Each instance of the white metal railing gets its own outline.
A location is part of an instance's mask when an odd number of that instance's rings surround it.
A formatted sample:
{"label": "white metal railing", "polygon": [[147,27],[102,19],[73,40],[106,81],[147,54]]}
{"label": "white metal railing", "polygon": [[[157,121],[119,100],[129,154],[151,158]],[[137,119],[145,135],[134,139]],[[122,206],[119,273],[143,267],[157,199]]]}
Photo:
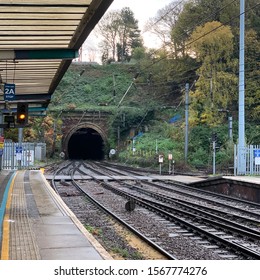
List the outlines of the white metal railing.
{"label": "white metal railing", "polygon": [[[234,145],[234,175],[260,175],[260,145],[249,145],[245,147],[244,153],[242,153],[243,157],[244,158],[239,158],[238,147],[238,145]],[[238,167],[241,162],[241,161],[245,161],[245,167],[243,171],[240,171]]]}
{"label": "white metal railing", "polygon": [[30,143],[28,142],[22,143],[6,142],[5,140],[4,144],[4,148],[2,158],[2,169],[5,169],[10,170],[8,169],[15,170],[20,168],[23,169],[28,169],[34,167],[35,163],[35,160],[44,160],[46,156],[46,144],[44,143]]}

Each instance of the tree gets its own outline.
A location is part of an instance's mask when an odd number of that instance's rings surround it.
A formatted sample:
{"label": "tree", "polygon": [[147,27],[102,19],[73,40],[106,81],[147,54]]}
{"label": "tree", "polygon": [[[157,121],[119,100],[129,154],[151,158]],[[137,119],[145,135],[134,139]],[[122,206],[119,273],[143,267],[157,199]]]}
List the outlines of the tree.
{"label": "tree", "polygon": [[98,32],[103,38],[102,43],[101,41],[100,47],[102,50],[104,60],[111,59],[114,61],[116,60],[116,49],[118,40],[119,32],[120,19],[120,15],[119,11],[112,11],[108,13],[99,21],[98,26]]}
{"label": "tree", "polygon": [[175,26],[181,12],[182,12],[183,6],[180,1],[175,2],[175,1],[168,5],[158,11],[155,17],[151,18],[147,23],[145,28],[145,32],[150,32],[156,35],[161,42],[162,44],[162,48],[167,49],[171,49],[173,46],[175,50],[177,47],[172,40],[171,35],[171,31]]}
{"label": "tree", "polygon": [[216,64],[218,62],[227,62],[233,54],[233,35],[230,26],[223,26],[220,22],[214,21],[213,22],[209,22],[202,26],[198,26],[192,34],[190,38],[191,51],[194,51],[196,58],[200,61],[204,63]]}
{"label": "tree", "polygon": [[186,47],[188,41],[191,35],[197,26],[202,26],[207,22],[214,21],[218,21],[222,23],[237,26],[239,19],[239,2],[234,0],[231,4],[229,0],[190,0],[185,3],[181,13],[180,13],[174,26],[171,33],[172,39],[179,50],[179,54],[185,55],[188,51]]}
{"label": "tree", "polygon": [[122,62],[130,60],[134,49],[143,46],[142,40],[140,35],[140,31],[138,28],[138,21],[135,19],[134,14],[130,9],[126,7],[119,11],[113,11],[109,13],[102,19],[98,25],[99,34],[103,37],[103,39],[100,45],[102,52],[102,62],[113,61],[120,61]]}
{"label": "tree", "polygon": [[132,55],[133,59],[136,59],[137,61],[141,61],[140,60],[145,58],[146,56],[146,49],[143,47],[137,47],[133,50]]}
{"label": "tree", "polygon": [[245,65],[246,90],[245,100],[246,110],[246,118],[256,121],[259,121],[260,107],[260,102],[259,104],[260,96],[259,82],[260,70],[260,43],[257,34],[257,32],[252,29],[246,32],[246,36]]}
{"label": "tree", "polygon": [[134,17],[134,13],[127,7],[122,9],[120,14],[119,35],[119,41],[117,45],[117,49],[118,61],[128,61],[131,57],[132,52],[134,48],[141,47],[143,46],[142,41],[140,35],[140,31],[138,28],[138,22]]}
{"label": "tree", "polygon": [[236,73],[237,69],[237,60],[233,59],[233,35],[229,26],[223,26],[220,22],[212,21],[214,22],[209,22],[202,26],[197,27],[190,37],[190,49],[201,64],[201,66],[197,71],[199,78],[196,84],[196,90],[191,95],[192,100],[191,109],[191,116],[192,124],[195,125],[202,123],[210,125],[215,125],[222,122],[224,116],[219,114],[219,109],[231,109],[235,100],[237,100],[237,86],[238,82]]}

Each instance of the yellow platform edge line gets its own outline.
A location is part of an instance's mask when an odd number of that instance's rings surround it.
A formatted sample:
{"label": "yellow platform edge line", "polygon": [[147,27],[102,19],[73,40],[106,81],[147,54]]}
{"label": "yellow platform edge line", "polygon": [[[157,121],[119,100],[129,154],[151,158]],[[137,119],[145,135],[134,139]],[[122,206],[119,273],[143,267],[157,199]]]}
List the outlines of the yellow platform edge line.
{"label": "yellow platform edge line", "polygon": [[2,244],[1,256],[1,260],[9,260],[9,238],[10,240],[9,233],[9,225],[10,221],[9,220],[9,216],[11,205],[12,193],[15,180],[17,173],[14,176],[10,185],[6,206],[5,217],[4,215],[3,225]]}

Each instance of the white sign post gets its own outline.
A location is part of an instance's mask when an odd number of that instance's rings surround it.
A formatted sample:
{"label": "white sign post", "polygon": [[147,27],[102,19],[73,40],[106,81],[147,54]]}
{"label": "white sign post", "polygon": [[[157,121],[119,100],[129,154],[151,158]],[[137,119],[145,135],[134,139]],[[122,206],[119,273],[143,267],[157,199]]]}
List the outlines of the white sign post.
{"label": "white sign post", "polygon": [[163,155],[159,155],[159,159],[158,157],[159,163],[159,173],[161,176],[161,171],[163,160],[163,158],[164,160]]}
{"label": "white sign post", "polygon": [[169,174],[171,174],[171,164],[172,158],[172,154],[168,154],[169,168]]}

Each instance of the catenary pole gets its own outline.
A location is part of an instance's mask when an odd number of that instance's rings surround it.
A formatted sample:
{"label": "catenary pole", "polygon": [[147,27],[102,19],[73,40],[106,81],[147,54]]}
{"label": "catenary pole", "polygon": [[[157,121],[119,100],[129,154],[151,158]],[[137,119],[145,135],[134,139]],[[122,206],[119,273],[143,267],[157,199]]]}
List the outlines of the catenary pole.
{"label": "catenary pole", "polygon": [[240,40],[239,67],[239,118],[238,137],[239,135],[238,144],[238,174],[245,174],[246,170],[246,166],[245,145],[245,106],[244,102],[245,98],[245,71],[244,73],[245,65],[245,10],[245,0],[240,0]]}
{"label": "catenary pole", "polygon": [[189,122],[189,83],[186,83],[185,92],[185,163],[187,163],[188,151],[188,138]]}

